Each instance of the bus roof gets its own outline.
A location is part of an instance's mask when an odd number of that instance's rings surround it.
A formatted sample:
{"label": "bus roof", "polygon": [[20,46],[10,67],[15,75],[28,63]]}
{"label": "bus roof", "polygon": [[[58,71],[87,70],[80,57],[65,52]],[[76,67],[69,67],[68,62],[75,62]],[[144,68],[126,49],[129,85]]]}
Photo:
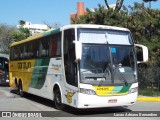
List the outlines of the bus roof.
{"label": "bus roof", "polygon": [[93,28],[97,29],[95,28],[100,29],[104,29],[115,30],[126,31],[130,31],[130,30],[126,28],[113,26],[103,25],[87,24],[75,24],[71,25],[67,25],[62,27],[63,30],[71,28]]}
{"label": "bus roof", "polygon": [[9,58],[9,55],[5,54],[0,54],[0,57],[3,58]]}
{"label": "bus roof", "polygon": [[71,24],[73,25],[68,25],[61,27],[57,29],[47,31],[43,33],[39,34],[29,37],[26,39],[16,42],[12,43],[11,46],[13,46],[23,43],[31,41],[39,38],[43,38],[43,37],[51,35],[59,32],[63,30],[74,28],[88,28],[103,29],[115,30],[124,31],[130,31],[129,29],[125,28],[112,26],[102,25],[88,24]]}

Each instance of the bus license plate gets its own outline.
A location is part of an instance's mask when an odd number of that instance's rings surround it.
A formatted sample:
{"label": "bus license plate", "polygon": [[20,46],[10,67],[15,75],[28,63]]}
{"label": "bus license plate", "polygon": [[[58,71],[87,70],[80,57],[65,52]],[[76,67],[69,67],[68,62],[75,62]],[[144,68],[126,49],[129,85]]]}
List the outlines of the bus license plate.
{"label": "bus license plate", "polygon": [[111,99],[107,101],[109,102],[107,103],[117,103],[117,99]]}
{"label": "bus license plate", "polygon": [[7,80],[5,81],[9,83],[9,80]]}

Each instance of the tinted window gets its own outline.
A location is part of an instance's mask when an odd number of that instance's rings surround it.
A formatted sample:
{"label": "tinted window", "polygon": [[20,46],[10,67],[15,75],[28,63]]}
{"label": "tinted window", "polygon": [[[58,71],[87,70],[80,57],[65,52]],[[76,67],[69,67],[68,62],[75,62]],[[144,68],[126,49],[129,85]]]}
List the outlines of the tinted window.
{"label": "tinted window", "polygon": [[65,71],[66,79],[67,83],[74,86],[78,86],[77,77],[77,65],[75,61],[75,44],[73,42],[75,39],[74,29],[69,29],[71,30],[65,30],[64,33],[64,57]]}
{"label": "tinted window", "polygon": [[61,54],[61,33],[57,33],[59,34],[56,34],[50,37],[50,45],[51,49],[50,47],[50,53],[51,57],[58,56],[62,55]]}
{"label": "tinted window", "polygon": [[12,46],[10,49],[10,60],[14,60],[14,48]]}
{"label": "tinted window", "polygon": [[29,43],[25,43],[24,50],[24,58],[26,59],[31,58],[31,42],[27,42]]}
{"label": "tinted window", "polygon": [[18,45],[16,46],[11,48],[11,59],[14,60],[12,59],[16,60],[21,59],[24,57],[24,52],[23,54],[24,50],[24,46],[22,45]]}
{"label": "tinted window", "polygon": [[40,56],[43,57],[48,57],[49,55],[49,40],[43,39],[42,39],[40,43]]}
{"label": "tinted window", "polygon": [[39,41],[37,40],[35,41],[34,42],[33,40],[32,45],[31,58],[35,58],[39,57]]}

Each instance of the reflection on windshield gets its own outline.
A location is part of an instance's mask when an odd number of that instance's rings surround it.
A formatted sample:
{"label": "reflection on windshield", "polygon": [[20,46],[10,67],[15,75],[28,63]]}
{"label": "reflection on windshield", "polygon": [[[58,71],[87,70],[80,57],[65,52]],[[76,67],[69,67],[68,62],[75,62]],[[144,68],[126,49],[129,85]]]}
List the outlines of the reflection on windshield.
{"label": "reflection on windshield", "polygon": [[0,58],[0,70],[8,71],[8,60],[4,58]]}
{"label": "reflection on windshield", "polygon": [[101,80],[105,81],[106,80],[111,81],[111,72],[109,72],[109,70],[108,66],[110,63],[109,48],[105,46],[101,47],[103,46],[84,46],[83,49],[82,59],[80,64],[81,66],[80,65],[83,80],[92,81],[92,82],[97,81],[101,81]]}
{"label": "reflection on windshield", "polygon": [[110,47],[106,45],[85,45],[84,44],[83,49],[82,59],[80,63],[81,81],[82,83],[86,83],[95,84],[99,85],[100,82],[98,81],[104,82],[100,84],[123,84],[128,85],[128,83],[132,83],[135,82],[136,76],[135,63],[134,52],[132,47],[128,46],[122,46]]}

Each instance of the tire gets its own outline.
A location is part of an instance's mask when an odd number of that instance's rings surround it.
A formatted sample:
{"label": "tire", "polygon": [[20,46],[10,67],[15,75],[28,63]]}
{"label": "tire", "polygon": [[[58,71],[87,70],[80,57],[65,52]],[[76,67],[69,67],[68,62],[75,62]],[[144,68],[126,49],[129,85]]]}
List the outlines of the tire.
{"label": "tire", "polygon": [[24,91],[23,93],[22,83],[20,81],[18,88],[18,92],[20,97],[24,97]]}
{"label": "tire", "polygon": [[19,83],[18,85],[17,80],[15,80],[16,89],[15,87],[16,92],[15,92],[18,96],[20,94],[19,91]]}
{"label": "tire", "polygon": [[56,109],[61,110],[63,110],[65,106],[62,102],[61,94],[59,89],[56,89],[54,92],[54,101]]}

